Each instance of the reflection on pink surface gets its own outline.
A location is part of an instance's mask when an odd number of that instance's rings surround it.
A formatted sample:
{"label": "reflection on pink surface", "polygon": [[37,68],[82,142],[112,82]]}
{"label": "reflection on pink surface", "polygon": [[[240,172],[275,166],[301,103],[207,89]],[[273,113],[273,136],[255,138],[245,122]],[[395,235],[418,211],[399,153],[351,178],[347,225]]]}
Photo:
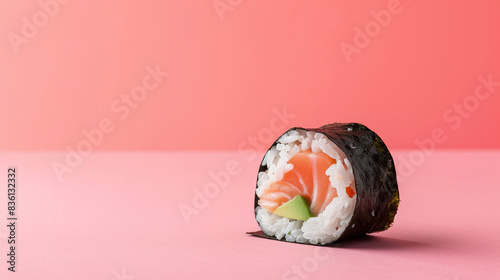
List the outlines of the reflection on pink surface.
{"label": "reflection on pink surface", "polygon": [[[1,171],[14,164],[18,169],[19,228],[18,271],[14,274],[8,272],[4,260],[0,266],[0,279],[132,279],[221,279],[238,277],[244,279],[322,279],[334,277],[340,279],[499,279],[500,270],[497,264],[500,257],[500,227],[498,210],[500,152],[496,150],[436,152],[400,180],[401,204],[393,227],[384,232],[340,243],[333,247],[319,247],[272,241],[245,235],[246,231],[259,230],[253,215],[254,187],[260,158],[250,159],[235,152],[220,153],[210,152],[194,153],[95,153],[59,183],[49,163],[60,158],[63,153],[2,153],[0,157]],[[227,169],[228,161],[239,166],[239,171],[230,175],[227,184],[216,181],[212,175]],[[6,259],[6,227],[0,229],[0,253]],[[402,159],[409,157],[412,151],[395,151],[394,156],[398,170]],[[181,205],[194,209],[186,221],[180,210]],[[206,188],[210,184],[218,185],[219,189],[207,195]],[[196,193],[201,193],[203,202],[193,203]],[[0,195],[0,207],[6,206],[6,195]]]}
{"label": "reflection on pink surface", "polygon": [[[494,0],[474,1],[412,1],[408,0],[344,1],[320,1],[310,2],[279,0],[264,4],[253,1],[147,1],[91,1],[34,0],[30,1],[3,1],[0,5],[0,34],[3,38],[0,44],[0,88],[5,102],[0,102],[0,126],[10,137],[0,137],[0,149],[65,149],[68,145],[73,148],[84,136],[82,131],[98,128],[102,119],[110,119],[116,127],[95,150],[120,149],[236,149],[243,139],[269,125],[274,109],[287,108],[295,117],[290,125],[316,127],[331,122],[361,122],[383,136],[392,148],[416,148],[415,141],[429,137],[434,128],[444,128],[449,137],[439,148],[499,148],[500,134],[491,127],[497,127],[500,86],[500,2]],[[136,88],[142,85],[147,67],[156,67],[169,74],[157,88],[144,94]],[[488,132],[488,137],[477,138],[481,132]]]}

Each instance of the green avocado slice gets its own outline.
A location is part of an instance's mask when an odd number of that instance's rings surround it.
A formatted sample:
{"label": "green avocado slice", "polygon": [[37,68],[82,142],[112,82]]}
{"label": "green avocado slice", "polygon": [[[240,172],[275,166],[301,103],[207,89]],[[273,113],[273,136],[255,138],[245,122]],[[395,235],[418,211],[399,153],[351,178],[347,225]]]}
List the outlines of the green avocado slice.
{"label": "green avocado slice", "polygon": [[305,221],[314,216],[310,209],[310,205],[307,199],[302,196],[298,195],[294,197],[294,198],[275,209],[274,214],[290,219],[300,220]]}

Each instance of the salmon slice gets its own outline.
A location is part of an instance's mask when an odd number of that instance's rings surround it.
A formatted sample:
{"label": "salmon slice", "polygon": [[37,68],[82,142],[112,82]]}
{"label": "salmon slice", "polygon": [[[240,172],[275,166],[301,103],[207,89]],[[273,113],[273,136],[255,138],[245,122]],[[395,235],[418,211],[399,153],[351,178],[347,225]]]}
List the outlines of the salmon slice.
{"label": "salmon slice", "polygon": [[[337,195],[336,189],[331,186],[328,175],[326,175],[326,171],[331,165],[336,164],[336,160],[322,152],[314,153],[310,150],[302,151],[294,155],[288,162],[294,165],[293,169],[285,173],[282,180],[271,184],[263,193],[260,197],[259,205],[269,212],[274,212],[275,209],[298,195],[304,196],[310,203],[312,213],[316,216],[326,208]],[[355,193],[352,188],[348,186],[347,193],[352,199]]]}

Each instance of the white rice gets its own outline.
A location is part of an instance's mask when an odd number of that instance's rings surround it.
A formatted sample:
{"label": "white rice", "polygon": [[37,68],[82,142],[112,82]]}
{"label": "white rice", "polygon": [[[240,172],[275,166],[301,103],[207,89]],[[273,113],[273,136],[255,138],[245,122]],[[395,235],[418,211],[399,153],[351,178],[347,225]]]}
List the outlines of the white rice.
{"label": "white rice", "polygon": [[330,204],[316,217],[309,218],[307,221],[293,220],[270,213],[260,206],[256,207],[256,218],[263,232],[276,238],[299,243],[324,244],[336,241],[342,234],[351,220],[356,202],[356,194],[351,199],[345,189],[350,186],[355,190],[354,178],[351,164],[341,150],[323,134],[314,132],[298,129],[289,132],[278,139],[278,143],[267,152],[262,162],[262,166],[266,166],[267,170],[258,174],[256,194],[260,197],[270,185],[283,179],[284,174],[293,169],[293,164],[287,162],[298,152],[311,149],[313,153],[322,152],[336,160],[336,164],[329,167],[325,172],[329,177],[330,184],[336,189],[338,197],[334,198]]}

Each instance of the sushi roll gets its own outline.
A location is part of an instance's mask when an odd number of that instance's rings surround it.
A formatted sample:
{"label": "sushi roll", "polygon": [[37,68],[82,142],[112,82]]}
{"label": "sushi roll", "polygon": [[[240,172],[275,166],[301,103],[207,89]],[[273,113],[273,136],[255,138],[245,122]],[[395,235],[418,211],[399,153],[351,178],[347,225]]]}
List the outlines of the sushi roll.
{"label": "sushi roll", "polygon": [[254,207],[256,219],[262,231],[249,233],[258,236],[285,241],[318,245],[325,245],[352,237],[374,232],[384,231],[392,225],[399,203],[399,195],[394,164],[391,154],[379,136],[362,124],[354,123],[333,123],[314,129],[307,129],[299,127],[291,128],[278,138],[266,153],[261,163],[258,174]]}

